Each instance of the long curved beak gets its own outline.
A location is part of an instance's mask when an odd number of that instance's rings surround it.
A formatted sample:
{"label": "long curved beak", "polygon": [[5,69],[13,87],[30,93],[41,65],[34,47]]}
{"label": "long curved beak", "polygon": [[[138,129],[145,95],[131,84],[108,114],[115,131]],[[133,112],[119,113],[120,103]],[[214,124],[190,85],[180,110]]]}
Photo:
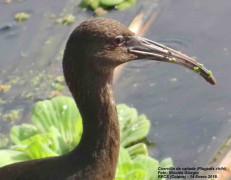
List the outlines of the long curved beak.
{"label": "long curved beak", "polygon": [[212,74],[212,72],[208,70],[201,64],[192,58],[180,52],[173,49],[167,47],[163,45],[141,37],[135,36],[129,36],[127,40],[126,47],[129,52],[137,55],[138,59],[150,59],[158,61],[162,61],[180,65],[192,70],[193,71],[197,73],[201,76],[207,81],[211,84],[214,85],[216,82],[216,80]]}

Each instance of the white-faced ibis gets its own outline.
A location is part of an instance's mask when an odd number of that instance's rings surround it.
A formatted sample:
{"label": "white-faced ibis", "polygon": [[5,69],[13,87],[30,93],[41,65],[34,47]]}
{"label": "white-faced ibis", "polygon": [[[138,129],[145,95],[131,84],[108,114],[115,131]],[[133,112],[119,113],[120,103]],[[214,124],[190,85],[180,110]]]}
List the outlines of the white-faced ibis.
{"label": "white-faced ibis", "polygon": [[63,69],[66,82],[75,100],[83,119],[83,134],[79,145],[72,151],[62,156],[40,159],[17,163],[0,168],[0,180],[62,180],[66,179],[71,180],[113,180],[115,175],[120,143],[119,128],[115,104],[113,99],[112,82],[114,68],[122,64],[133,60],[146,59],[168,62],[181,65],[195,71],[212,84],[215,84],[215,80],[211,73],[200,64],[191,58],[179,52],[147,39],[136,36],[122,24],[115,20],[103,18],[93,18],[82,23],[75,29],[70,36],[66,45],[63,61]]}

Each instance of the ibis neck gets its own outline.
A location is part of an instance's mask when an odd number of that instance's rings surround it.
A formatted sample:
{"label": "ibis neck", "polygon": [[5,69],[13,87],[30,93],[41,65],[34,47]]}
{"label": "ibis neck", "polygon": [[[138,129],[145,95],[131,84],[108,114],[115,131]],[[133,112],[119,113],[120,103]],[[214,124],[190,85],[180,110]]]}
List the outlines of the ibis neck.
{"label": "ibis neck", "polygon": [[72,93],[81,114],[83,123],[83,134],[81,140],[79,144],[72,152],[72,156],[83,156],[86,158],[82,161],[87,163],[94,167],[94,169],[100,173],[107,170],[110,171],[107,176],[110,177],[110,176],[114,177],[115,172],[117,163],[119,148],[120,141],[119,140],[119,128],[116,108],[113,97],[112,90],[112,83],[113,71],[106,74],[101,74],[93,75],[88,70],[88,73],[79,75],[76,77],[75,84],[72,88],[69,83],[69,87]]}

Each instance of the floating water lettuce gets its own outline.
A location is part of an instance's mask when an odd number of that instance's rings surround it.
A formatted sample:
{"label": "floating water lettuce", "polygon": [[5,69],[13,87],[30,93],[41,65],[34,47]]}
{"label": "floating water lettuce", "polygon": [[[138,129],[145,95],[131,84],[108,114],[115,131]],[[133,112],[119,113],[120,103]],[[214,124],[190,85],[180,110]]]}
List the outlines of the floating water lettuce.
{"label": "floating water lettuce", "polygon": [[23,161],[30,160],[30,159],[26,153],[20,151],[8,149],[2,149],[1,151],[0,149],[0,154],[1,158],[0,163],[0,167],[4,166],[5,165],[14,163]]}
{"label": "floating water lettuce", "polygon": [[57,97],[50,100],[41,101],[37,103],[36,104],[33,110],[32,119],[33,124],[37,127],[40,133],[45,133],[54,132],[54,128],[58,130],[55,134],[59,136],[58,134],[59,132],[61,137],[62,137],[66,144],[64,145],[70,150],[71,150],[79,143],[82,133],[82,119],[74,101],[72,98],[68,97],[60,96],[62,97]]}
{"label": "floating water lettuce", "polygon": [[134,158],[130,157],[128,152],[122,147],[121,146],[120,151],[119,158],[117,168],[115,180],[163,180],[166,178],[158,178],[158,167],[165,168],[169,168],[173,166],[172,160],[171,158],[167,158],[159,162],[156,160],[148,156],[144,155],[139,155]]}
{"label": "floating water lettuce", "polygon": [[100,3],[106,6],[114,6],[123,2],[125,0],[100,0]]}
{"label": "floating water lettuce", "polygon": [[28,124],[23,124],[19,126],[13,126],[11,129],[10,137],[12,141],[16,144],[20,144],[21,141],[22,143],[22,141],[27,139],[37,134],[38,134],[38,130],[34,125]]}
{"label": "floating water lettuce", "polygon": [[118,4],[117,4],[115,8],[119,10],[123,10],[128,8],[135,4],[136,2],[136,0],[126,0],[122,2]]}
{"label": "floating water lettuce", "polygon": [[114,7],[119,10],[123,10],[127,8],[128,8],[136,3],[136,0],[82,0],[81,5],[80,3],[80,7],[86,8],[90,8],[94,10],[99,9],[109,9],[113,7]]}
{"label": "floating water lettuce", "polygon": [[[80,141],[82,133],[82,119],[73,99],[69,97],[60,96],[49,100],[41,101],[36,103],[33,109],[32,120],[32,124],[24,124],[12,127],[10,135],[11,141],[15,144],[9,148],[11,149],[4,150],[0,150],[0,157],[4,157],[0,161],[0,166],[2,166],[16,162],[53,156],[58,156],[66,153],[72,150]],[[116,176],[115,180],[158,180],[157,175],[158,167],[172,167],[173,165],[171,158],[167,158],[160,162],[148,156],[147,145],[140,141],[147,136],[150,128],[150,121],[143,115],[138,115],[138,114],[135,108],[131,108],[123,104],[117,106],[120,127],[121,139],[121,144]]]}

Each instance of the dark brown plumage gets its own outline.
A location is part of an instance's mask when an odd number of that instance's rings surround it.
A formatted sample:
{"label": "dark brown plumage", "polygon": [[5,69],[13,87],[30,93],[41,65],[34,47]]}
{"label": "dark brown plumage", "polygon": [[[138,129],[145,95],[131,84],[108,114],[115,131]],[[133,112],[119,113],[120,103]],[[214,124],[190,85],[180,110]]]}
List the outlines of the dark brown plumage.
{"label": "dark brown plumage", "polygon": [[110,180],[114,179],[119,150],[119,129],[115,104],[113,99],[112,86],[112,81],[114,68],[121,64],[132,60],[141,59],[151,59],[179,64],[192,69],[197,66],[201,76],[214,85],[215,80],[204,67],[200,67],[196,61],[178,52],[164,46],[143,38],[137,37],[123,25],[117,21],[111,19],[101,18],[96,18],[85,21],[81,24],[71,34],[66,46],[63,61],[63,65],[64,75],[68,86],[75,100],[83,119],[83,127],[84,131],[79,145],[72,151],[66,155],[18,163],[17,163],[0,168],[0,180],[62,180],[66,179],[71,180]]}

